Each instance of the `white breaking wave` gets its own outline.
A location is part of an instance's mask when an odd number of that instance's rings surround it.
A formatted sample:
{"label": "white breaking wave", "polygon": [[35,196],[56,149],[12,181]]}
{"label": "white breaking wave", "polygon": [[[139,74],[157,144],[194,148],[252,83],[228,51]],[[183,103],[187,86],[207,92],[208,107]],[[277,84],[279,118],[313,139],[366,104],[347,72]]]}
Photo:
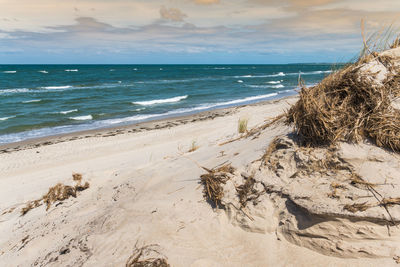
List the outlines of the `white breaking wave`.
{"label": "white breaking wave", "polygon": [[236,82],[240,83],[243,83],[243,80],[239,80]]}
{"label": "white breaking wave", "polygon": [[236,78],[262,78],[273,77],[286,76],[286,74],[282,72],[280,72],[276,74],[260,75],[247,75],[237,76],[233,76]]}
{"label": "white breaking wave", "polygon": [[[212,69],[219,70],[232,69],[229,67],[216,67]],[[205,68],[208,69],[210,68]]]}
{"label": "white breaking wave", "polygon": [[325,70],[327,71],[318,71],[302,72],[300,71],[296,73],[287,73],[287,75],[313,75],[320,74],[331,73],[334,71],[330,70]]}
{"label": "white breaking wave", "polygon": [[260,95],[249,97],[242,99],[234,100],[226,102],[217,103],[216,106],[229,105],[241,103],[248,102],[261,99],[269,98],[278,95],[278,93],[269,93],[271,94]]}
{"label": "white breaking wave", "polygon": [[24,101],[21,103],[32,103],[39,102],[42,100],[40,99],[35,99],[33,100]]}
{"label": "white breaking wave", "polygon": [[67,69],[64,71],[69,72],[78,72],[78,69]]}
{"label": "white breaking wave", "polygon": [[71,117],[68,119],[77,120],[91,120],[93,119],[92,115],[88,115],[84,116]]}
{"label": "white breaking wave", "polygon": [[77,109],[72,109],[74,110],[70,110],[58,112],[61,114],[67,114],[71,113],[76,112],[79,110]]}
{"label": "white breaking wave", "polygon": [[26,88],[17,88],[13,89],[6,89],[0,90],[0,95],[6,94],[17,93],[25,93],[30,91],[30,89]]}
{"label": "white breaking wave", "polygon": [[3,73],[10,74],[17,73],[17,71],[3,71]]}
{"label": "white breaking wave", "polygon": [[9,117],[2,117],[1,116],[0,121],[4,121],[10,119],[10,118],[14,118],[16,116],[11,116]]}
{"label": "white breaking wave", "polygon": [[45,87],[40,87],[43,89],[53,90],[62,89],[68,89],[73,87],[71,86],[49,86]]}
{"label": "white breaking wave", "polygon": [[270,84],[279,84],[282,82],[280,81],[270,81],[266,83]]}
{"label": "white breaking wave", "polygon": [[183,96],[179,96],[171,98],[165,99],[159,99],[146,101],[142,101],[132,102],[133,104],[144,105],[151,105],[158,104],[169,103],[173,103],[178,102],[187,98],[189,96],[187,95]]}
{"label": "white breaking wave", "polygon": [[246,86],[254,88],[281,88],[285,87],[284,85],[280,84],[276,85],[246,85]]}
{"label": "white breaking wave", "polygon": [[44,70],[42,70],[37,72],[41,73],[48,74],[48,72]]}

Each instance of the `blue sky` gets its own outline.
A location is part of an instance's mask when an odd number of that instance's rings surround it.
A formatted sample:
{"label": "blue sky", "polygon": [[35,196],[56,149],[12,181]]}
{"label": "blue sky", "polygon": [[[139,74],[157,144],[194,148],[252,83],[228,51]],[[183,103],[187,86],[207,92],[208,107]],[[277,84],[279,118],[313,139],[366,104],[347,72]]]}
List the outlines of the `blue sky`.
{"label": "blue sky", "polygon": [[394,0],[373,1],[369,0],[183,0],[116,0],[112,1],[100,0],[0,0],[0,63],[5,64],[81,64],[85,63],[142,64],[199,64],[203,63],[232,64],[255,64],[314,62],[341,62],[356,56],[362,45],[360,25],[361,18],[365,20],[367,30],[372,31],[389,24],[398,25],[396,20],[400,15],[400,1]]}

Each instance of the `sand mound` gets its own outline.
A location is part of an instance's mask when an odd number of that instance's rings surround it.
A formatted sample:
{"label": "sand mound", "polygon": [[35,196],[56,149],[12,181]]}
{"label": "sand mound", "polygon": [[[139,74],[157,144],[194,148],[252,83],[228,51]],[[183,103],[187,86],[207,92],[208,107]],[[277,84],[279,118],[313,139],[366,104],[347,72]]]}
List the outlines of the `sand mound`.
{"label": "sand mound", "polygon": [[[262,158],[253,162],[240,172],[240,168],[226,175],[223,183],[218,184],[218,200],[231,222],[247,231],[261,233],[276,233],[278,239],[284,238],[290,242],[316,251],[325,255],[356,258],[365,257],[383,257],[394,258],[400,256],[400,231],[398,227],[400,223],[400,161],[396,152],[400,151],[400,112],[397,100],[400,96],[400,48],[395,48],[379,54],[375,53],[362,58],[357,62],[329,76],[320,84],[308,89],[304,87],[300,93],[300,100],[288,111],[286,123],[294,125],[294,133],[276,137],[270,144]],[[374,144],[361,141],[372,140]]]}
{"label": "sand mound", "polygon": [[319,84],[311,88],[301,88],[300,99],[289,111],[287,115],[287,123],[294,124],[296,131],[306,144],[313,145],[322,145],[331,144],[337,141],[347,141],[358,142],[364,139],[371,139],[376,145],[396,151],[400,151],[400,115],[398,99],[400,95],[400,47],[388,50],[379,54],[373,53],[362,58],[354,64],[350,65],[326,78]]}
{"label": "sand mound", "polygon": [[340,143],[337,148],[307,148],[300,146],[290,135],[276,138],[271,145],[274,149],[268,156],[254,162],[243,172],[236,171],[234,176],[223,184],[223,197],[221,201],[231,222],[247,231],[261,233],[276,233],[278,238],[283,238],[297,245],[309,248],[326,255],[345,257],[393,257],[399,254],[400,231],[398,227],[400,220],[400,199],[398,179],[400,172],[400,163],[397,156],[373,145],[364,144],[358,145]]}

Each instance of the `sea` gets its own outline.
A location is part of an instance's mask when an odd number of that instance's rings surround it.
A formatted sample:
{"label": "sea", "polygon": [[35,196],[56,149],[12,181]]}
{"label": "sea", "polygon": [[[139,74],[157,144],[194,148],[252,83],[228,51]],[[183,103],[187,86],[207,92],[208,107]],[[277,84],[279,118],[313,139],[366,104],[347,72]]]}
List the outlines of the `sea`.
{"label": "sea", "polygon": [[332,71],[332,64],[284,64],[282,65],[0,65],[0,144],[6,144],[35,138],[87,130],[119,126],[158,119],[196,113],[203,111],[281,98],[297,94],[299,77],[309,86],[315,85]]}

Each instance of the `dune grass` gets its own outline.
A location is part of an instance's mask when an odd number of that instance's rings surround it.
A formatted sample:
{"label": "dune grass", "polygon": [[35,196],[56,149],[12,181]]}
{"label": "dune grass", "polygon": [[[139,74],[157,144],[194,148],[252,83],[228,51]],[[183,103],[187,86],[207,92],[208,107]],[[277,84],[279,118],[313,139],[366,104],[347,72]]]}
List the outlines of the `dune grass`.
{"label": "dune grass", "polygon": [[194,140],[193,140],[190,147],[188,151],[190,153],[196,151],[199,147],[196,141]]}
{"label": "dune grass", "polygon": [[[391,103],[392,99],[400,96],[400,68],[387,57],[371,51],[371,48],[367,48],[368,53],[363,53],[357,62],[347,66],[343,69],[333,73],[327,77],[319,84],[310,88],[302,87],[299,95],[300,99],[288,112],[286,118],[287,124],[293,124],[298,135],[306,145],[326,145],[333,144],[338,141],[357,142],[366,139],[370,139],[378,146],[395,151],[400,151],[400,112],[392,108]],[[372,75],[359,72],[364,63],[384,62],[384,66],[392,73],[397,73],[397,75],[388,75],[387,79],[383,81],[382,85],[376,84],[371,80]],[[395,48],[399,46],[399,40],[397,37],[389,48]]]}
{"label": "dune grass", "polygon": [[240,120],[239,118],[238,125],[238,133],[242,134],[247,132],[248,128],[248,119],[246,118],[241,118]]}
{"label": "dune grass", "polygon": [[46,204],[46,212],[50,208],[53,203],[62,201],[72,197],[76,198],[78,192],[86,190],[90,186],[88,182],[82,185],[82,175],[77,173],[73,175],[73,180],[76,184],[73,186],[66,185],[59,183],[54,186],[49,188],[48,192],[39,199],[33,201],[29,201],[23,209],[22,207],[21,214],[22,216],[29,212],[29,211],[42,205],[42,204]]}

